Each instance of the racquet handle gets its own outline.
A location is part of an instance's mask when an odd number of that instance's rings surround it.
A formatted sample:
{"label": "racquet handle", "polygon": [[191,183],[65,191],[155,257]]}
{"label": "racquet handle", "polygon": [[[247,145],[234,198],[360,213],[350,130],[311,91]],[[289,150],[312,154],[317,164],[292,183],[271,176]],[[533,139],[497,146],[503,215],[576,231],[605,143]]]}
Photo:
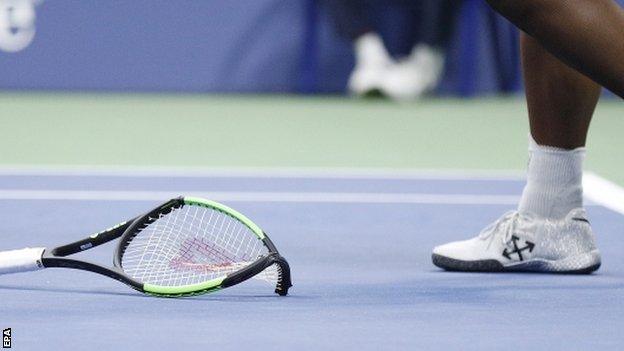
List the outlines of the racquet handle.
{"label": "racquet handle", "polygon": [[33,271],[43,269],[44,267],[41,261],[43,252],[44,252],[45,248],[25,248],[25,249],[6,251],[0,252],[0,274],[4,274]]}

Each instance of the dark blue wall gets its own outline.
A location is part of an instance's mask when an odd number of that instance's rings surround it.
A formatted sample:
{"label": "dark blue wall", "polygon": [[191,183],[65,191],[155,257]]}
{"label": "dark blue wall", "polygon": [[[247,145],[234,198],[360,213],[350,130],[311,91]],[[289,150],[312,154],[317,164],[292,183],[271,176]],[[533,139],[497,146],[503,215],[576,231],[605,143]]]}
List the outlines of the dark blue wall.
{"label": "dark blue wall", "polygon": [[304,10],[302,1],[256,0],[217,1],[193,0],[133,0],[129,1],[109,0],[48,0],[37,7],[37,35],[31,46],[22,52],[11,54],[0,53],[0,88],[131,90],[236,91],[292,91],[296,88],[302,41]]}
{"label": "dark blue wall", "polygon": [[[352,64],[351,45],[336,37],[325,15],[312,0],[134,0],[130,1],[108,0],[48,0],[37,6],[37,33],[34,41],[26,50],[16,53],[0,52],[0,89],[52,89],[75,90],[239,92],[331,92],[342,91]],[[466,0],[462,6],[462,14],[450,53],[451,57],[441,92],[468,95],[479,93],[514,89],[518,87],[516,35],[504,21],[494,17],[480,0]]]}

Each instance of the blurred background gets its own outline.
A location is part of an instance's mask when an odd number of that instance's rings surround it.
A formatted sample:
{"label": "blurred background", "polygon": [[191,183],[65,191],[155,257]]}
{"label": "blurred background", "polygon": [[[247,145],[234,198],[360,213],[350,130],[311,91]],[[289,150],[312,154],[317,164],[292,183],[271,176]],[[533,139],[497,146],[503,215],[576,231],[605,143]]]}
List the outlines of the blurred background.
{"label": "blurred background", "polygon": [[[334,1],[304,0],[205,1],[191,0],[167,1],[138,1],[1,0],[4,32],[0,40],[0,47],[3,51],[0,89],[49,89],[103,91],[228,92],[263,93],[344,93],[355,60],[351,32],[374,31],[382,37],[389,53],[397,59],[409,55],[414,45],[439,31],[448,31],[448,38],[438,40],[441,50],[449,52],[439,92],[448,95],[472,96],[477,94],[516,91],[519,87],[516,32],[510,25],[493,14],[482,1],[469,0],[433,1],[429,0],[415,1],[342,0]],[[434,12],[458,12],[451,20]],[[366,18],[345,19],[340,12]],[[446,2],[452,4],[437,8]]]}
{"label": "blurred background", "polygon": [[[523,169],[526,156],[526,123],[516,30],[479,0],[335,0],[145,1],[0,0],[0,118],[4,134],[2,164],[175,165],[210,167],[349,167]],[[624,180],[611,161],[623,146],[614,130],[622,130],[621,103],[607,99],[600,106],[590,142],[597,151],[589,156],[590,166],[617,179]],[[158,140],[175,133],[203,139],[205,147],[190,148],[171,139],[165,151]],[[141,131],[139,146],[135,141]]]}

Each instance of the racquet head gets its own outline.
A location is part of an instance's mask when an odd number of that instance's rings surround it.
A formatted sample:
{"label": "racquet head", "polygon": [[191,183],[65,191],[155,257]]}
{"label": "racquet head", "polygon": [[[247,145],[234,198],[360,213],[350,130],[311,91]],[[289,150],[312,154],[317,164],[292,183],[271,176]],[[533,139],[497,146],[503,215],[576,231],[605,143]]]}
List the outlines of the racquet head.
{"label": "racquet head", "polygon": [[216,202],[194,197],[181,197],[170,201],[134,220],[121,237],[114,258],[114,265],[133,281],[132,286],[152,295],[173,297],[195,295],[210,292],[234,285],[253,277],[274,282],[276,286],[276,293],[286,295],[290,286],[290,270],[287,262],[279,253],[266,234],[252,221],[234,209]]}

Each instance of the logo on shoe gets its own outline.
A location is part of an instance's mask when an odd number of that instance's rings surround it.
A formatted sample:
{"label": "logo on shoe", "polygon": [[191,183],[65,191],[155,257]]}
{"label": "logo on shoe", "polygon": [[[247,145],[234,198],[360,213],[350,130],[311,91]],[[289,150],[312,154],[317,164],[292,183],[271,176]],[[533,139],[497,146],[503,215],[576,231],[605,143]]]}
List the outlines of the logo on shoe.
{"label": "logo on shoe", "polygon": [[518,244],[520,238],[513,234],[511,238],[514,249],[509,251],[506,247],[502,253],[503,256],[509,260],[512,260],[512,255],[517,255],[517,259],[522,262],[524,259],[522,252],[528,250],[529,253],[533,251],[535,244],[532,242],[525,240],[525,246],[520,248]]}

